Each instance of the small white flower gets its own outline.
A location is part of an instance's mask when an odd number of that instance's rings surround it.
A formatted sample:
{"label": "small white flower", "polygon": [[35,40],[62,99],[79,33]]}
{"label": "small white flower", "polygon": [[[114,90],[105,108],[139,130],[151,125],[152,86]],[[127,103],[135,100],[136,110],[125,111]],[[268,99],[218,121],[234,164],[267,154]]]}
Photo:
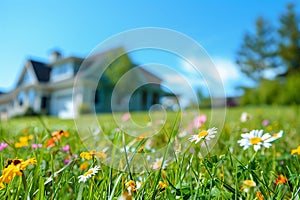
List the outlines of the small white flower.
{"label": "small white flower", "polygon": [[211,128],[207,130],[203,130],[198,133],[199,134],[193,135],[189,138],[190,143],[191,142],[195,142],[195,144],[196,144],[201,141],[201,139],[207,140],[208,141],[213,138],[214,138],[216,133],[217,133],[217,128],[213,127],[214,128]]}
{"label": "small white flower", "polygon": [[242,122],[245,122],[249,120],[251,117],[249,113],[245,112],[243,112],[240,118],[241,123]]}
{"label": "small white flower", "polygon": [[243,139],[239,140],[238,143],[239,143],[241,147],[242,145],[244,150],[248,149],[251,146],[253,146],[254,150],[257,151],[263,146],[266,148],[268,148],[272,146],[271,142],[281,137],[283,133],[282,131],[277,134],[278,135],[272,136],[268,133],[263,134],[263,130],[253,130],[249,133],[243,134],[241,135]]}
{"label": "small white flower", "polygon": [[159,170],[160,168],[165,169],[167,166],[167,161],[165,160],[163,164],[163,157],[159,158],[156,158],[156,160],[152,166],[152,169]]}
{"label": "small white flower", "polygon": [[85,173],[82,175],[78,176],[78,183],[82,182],[84,183],[90,178],[96,174],[97,174],[100,169],[100,167],[98,166],[94,166],[96,167],[91,168]]}

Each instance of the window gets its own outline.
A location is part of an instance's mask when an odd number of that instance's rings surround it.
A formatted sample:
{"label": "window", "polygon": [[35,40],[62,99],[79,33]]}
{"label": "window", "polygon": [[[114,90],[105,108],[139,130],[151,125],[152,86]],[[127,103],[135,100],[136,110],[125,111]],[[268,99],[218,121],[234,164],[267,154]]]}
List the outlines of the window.
{"label": "window", "polygon": [[19,93],[18,98],[18,102],[21,107],[23,105],[25,100],[25,96],[26,96],[24,91],[23,91]]}
{"label": "window", "polygon": [[35,90],[31,89],[29,91],[28,97],[29,95],[29,103],[30,107],[34,107],[35,99]]}
{"label": "window", "polygon": [[73,63],[69,63],[71,62],[67,63],[66,63],[62,65],[56,66],[54,66],[51,72],[51,81],[57,81],[69,78],[73,76],[74,74]]}

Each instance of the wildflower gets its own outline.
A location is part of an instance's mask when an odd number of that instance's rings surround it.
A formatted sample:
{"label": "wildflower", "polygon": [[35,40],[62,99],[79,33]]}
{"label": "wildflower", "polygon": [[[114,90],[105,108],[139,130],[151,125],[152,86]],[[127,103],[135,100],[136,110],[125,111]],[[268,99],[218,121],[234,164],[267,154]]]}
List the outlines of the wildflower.
{"label": "wildflower", "polygon": [[261,192],[259,191],[257,191],[256,196],[258,200],[264,200],[264,198]]}
{"label": "wildflower", "polygon": [[125,113],[122,117],[122,122],[124,122],[128,121],[131,117],[130,113],[126,112],[128,113]]}
{"label": "wildflower", "polygon": [[19,141],[15,143],[15,148],[19,148],[26,147],[30,144],[29,143],[28,141],[34,138],[33,137],[32,135],[29,136],[23,136],[19,137]]}
{"label": "wildflower", "polygon": [[68,159],[65,159],[64,161],[64,165],[65,165],[69,164],[72,160]]}
{"label": "wildflower", "polygon": [[167,167],[167,163],[165,160],[163,164],[163,157],[160,158],[157,158],[153,165],[152,164],[152,169],[157,170],[159,170],[161,167],[161,169],[165,169]]}
{"label": "wildflower", "polygon": [[159,181],[158,186],[160,189],[165,189],[167,186],[167,184],[161,181]]}
{"label": "wildflower", "polygon": [[32,144],[31,147],[36,150],[36,149],[41,148],[42,148],[42,144]]}
{"label": "wildflower", "polygon": [[61,141],[62,136],[69,137],[69,133],[62,130],[58,130],[60,131],[55,131],[51,133],[52,138],[48,139],[46,142],[46,147],[53,147],[55,146],[55,142],[59,141],[60,139]]}
{"label": "wildflower", "polygon": [[243,182],[243,187],[242,185],[241,190],[243,190],[245,192],[249,192],[250,189],[256,186],[256,183],[254,181],[250,180],[246,180],[244,181]]}
{"label": "wildflower", "polygon": [[273,133],[272,135],[272,138],[275,140],[282,137],[283,135],[283,131],[282,130],[277,133]]}
{"label": "wildflower", "polygon": [[93,158],[106,158],[106,154],[103,152],[97,152],[94,150],[93,150],[89,152],[82,152],[80,155],[80,157],[85,159],[89,160]]}
{"label": "wildflower", "polygon": [[36,164],[37,162],[35,158],[32,158],[25,161],[22,159],[9,159],[7,160],[7,164],[3,170],[2,171],[2,175],[0,178],[0,185],[2,188],[5,187],[3,183],[10,183],[16,175],[21,176],[22,176],[22,171],[24,170],[30,165]]}
{"label": "wildflower", "polygon": [[0,147],[0,151],[4,150],[8,145],[7,143],[3,142],[1,142]]}
{"label": "wildflower", "polygon": [[129,180],[131,181],[128,181],[125,185],[127,189],[129,192],[130,195],[131,193],[131,191],[136,192],[137,192],[137,189],[136,184],[133,180]]}
{"label": "wildflower", "polygon": [[297,153],[299,156],[300,154],[300,146],[296,147],[298,148],[292,150],[291,152],[291,156],[292,155]]}
{"label": "wildflower", "polygon": [[206,115],[199,115],[195,117],[193,121],[194,128],[199,128],[205,123],[207,119]]}
{"label": "wildflower", "polygon": [[267,126],[269,124],[269,120],[265,119],[262,121],[262,125],[265,126]]}
{"label": "wildflower", "polygon": [[78,176],[79,180],[78,179],[78,183],[82,182],[84,183],[90,178],[96,174],[97,174],[100,169],[100,167],[98,166],[94,166],[96,167],[91,168],[86,172],[82,175]]}
{"label": "wildflower", "polygon": [[274,137],[272,136],[268,133],[263,134],[263,130],[253,130],[249,133],[243,134],[241,135],[243,139],[239,140],[238,143],[239,143],[241,147],[242,145],[244,150],[248,149],[251,146],[253,146],[255,151],[257,151],[263,146],[266,148],[268,148],[272,146],[271,142],[272,142],[280,137]]}
{"label": "wildflower", "polygon": [[60,131],[56,131],[52,132],[51,136],[54,138],[57,138],[55,139],[60,140],[62,136],[69,137],[69,133],[62,130],[58,130]]}
{"label": "wildflower", "polygon": [[217,132],[217,128],[213,127],[214,128],[211,128],[207,130],[203,130],[198,133],[199,134],[193,135],[189,138],[190,142],[194,142],[194,140],[196,145],[200,140],[201,142],[201,139],[207,140],[211,140],[210,139],[215,137],[215,135]]}
{"label": "wildflower", "polygon": [[246,113],[248,112],[243,112],[241,115],[240,120],[241,122],[245,122],[249,120],[251,118],[250,114]]}
{"label": "wildflower", "polygon": [[79,168],[81,169],[79,170],[83,170],[82,171],[87,169],[88,167],[88,162],[85,162],[81,164]]}
{"label": "wildflower", "polygon": [[286,184],[288,179],[284,176],[281,174],[279,175],[278,175],[277,179],[276,177],[275,185],[282,184]]}
{"label": "wildflower", "polygon": [[63,147],[62,146],[62,151],[67,152],[69,152],[70,148],[70,147],[71,146],[67,145]]}
{"label": "wildflower", "polygon": [[125,190],[125,192],[124,190],[122,194],[120,197],[119,196],[117,200],[132,200],[132,196]]}

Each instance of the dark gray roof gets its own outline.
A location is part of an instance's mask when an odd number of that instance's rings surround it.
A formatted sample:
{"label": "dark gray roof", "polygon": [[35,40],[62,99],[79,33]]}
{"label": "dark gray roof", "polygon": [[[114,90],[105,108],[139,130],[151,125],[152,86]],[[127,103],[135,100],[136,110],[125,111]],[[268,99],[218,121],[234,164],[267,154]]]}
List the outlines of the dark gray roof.
{"label": "dark gray roof", "polygon": [[36,61],[30,60],[29,60],[31,63],[35,73],[39,82],[48,82],[50,78],[50,76],[51,68],[44,63]]}

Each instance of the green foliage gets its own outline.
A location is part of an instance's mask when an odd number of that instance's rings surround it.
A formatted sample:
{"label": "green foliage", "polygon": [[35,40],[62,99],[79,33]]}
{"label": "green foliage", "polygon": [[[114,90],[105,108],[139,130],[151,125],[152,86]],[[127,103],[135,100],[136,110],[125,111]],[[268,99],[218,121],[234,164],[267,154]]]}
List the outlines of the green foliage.
{"label": "green foliage", "polygon": [[280,82],[281,81],[275,80],[271,80],[263,79],[260,83],[258,87],[252,88],[245,88],[244,90],[245,92],[241,99],[241,105],[279,105],[300,104],[300,75],[295,73],[294,75],[290,75]]}
{"label": "green foliage", "polygon": [[91,113],[91,106],[88,104],[84,103],[80,105],[78,109],[79,114],[87,114]]}
{"label": "green foliage", "polygon": [[298,73],[300,70],[300,17],[296,12],[293,4],[288,4],[285,12],[279,16],[279,20],[278,27],[274,28],[270,22],[260,16],[256,21],[255,33],[246,33],[244,37],[241,45],[237,53],[237,57],[236,61],[242,72],[252,79],[258,82],[262,79],[266,77],[266,72],[272,72],[274,76],[279,76],[285,77],[294,73]]}
{"label": "green foliage", "polygon": [[282,60],[286,66],[287,68],[287,74],[291,74],[295,72],[299,72],[300,70],[300,30],[299,23],[300,23],[299,19],[300,19],[294,9],[295,6],[292,4],[288,4],[286,12],[281,15],[280,18],[280,26],[278,30],[279,35],[280,37],[278,47],[278,55]]}
{"label": "green foliage", "polygon": [[[73,120],[61,120],[52,117],[34,118],[20,118],[0,123],[0,130],[1,142],[5,142],[10,145],[1,151],[0,158],[0,167],[2,171],[8,158],[19,158],[25,159],[35,157],[38,163],[29,167],[23,171],[27,187],[24,187],[21,176],[17,176],[9,183],[5,184],[6,188],[0,190],[0,199],[112,199],[116,200],[126,189],[125,183],[130,180],[143,182],[140,188],[132,193],[133,199],[255,199],[258,190],[265,199],[296,199],[300,197],[298,192],[300,180],[299,174],[300,166],[300,155],[290,155],[291,150],[299,146],[299,135],[296,130],[300,130],[299,107],[268,107],[236,108],[228,109],[224,129],[219,129],[220,135],[216,144],[209,155],[201,156],[196,148],[194,153],[179,151],[175,156],[174,162],[169,162],[165,170],[146,170],[142,173],[137,173],[125,171],[117,171],[103,164],[100,159],[93,159],[88,161],[89,167],[84,170],[80,169],[81,164],[86,161],[77,156],[82,152],[86,150],[81,141],[75,128]],[[270,148],[263,148],[256,152],[251,148],[244,150],[237,143],[244,129],[263,129],[271,134],[283,129],[284,133],[283,137],[274,142]],[[178,135],[176,120],[180,119],[172,113],[168,113],[172,119],[165,127],[161,136],[167,137],[167,144],[171,149],[180,150],[170,145],[170,140]],[[51,136],[51,132],[61,128],[70,133],[69,137],[64,137],[52,147],[45,147],[45,143]],[[100,115],[101,123],[105,124],[102,131],[108,136],[112,135],[111,129],[116,128],[111,115]],[[87,172],[89,168],[96,165],[101,166],[101,170],[84,183],[78,183],[78,176]],[[24,136],[24,134],[33,135],[33,139],[29,141],[29,145],[21,148],[15,148],[14,144],[20,136]],[[256,185],[247,191],[242,190],[245,179],[255,181]],[[239,119],[242,112],[247,112],[252,116],[249,121],[241,123]],[[280,173],[287,178],[287,182],[282,184],[276,184],[276,179]],[[44,148],[32,149],[31,143],[42,143]],[[146,113],[134,113],[136,118],[143,121]],[[191,122],[188,114],[178,123]],[[164,188],[158,187],[159,180],[163,182],[168,186]],[[263,119],[269,119],[269,125],[265,126],[261,124]],[[203,114],[207,114],[209,119],[210,109],[202,109]],[[71,146],[68,152],[61,150],[67,144]],[[112,141],[116,145],[123,141],[116,138]],[[151,148],[156,149],[160,147],[156,142]],[[72,160],[69,164],[63,164],[66,159]],[[200,143],[189,146],[191,147],[200,147]],[[164,161],[169,161],[170,157],[166,157]],[[271,83],[266,81],[266,87]],[[146,162],[139,165],[147,165]]]}
{"label": "green foliage", "polygon": [[274,45],[275,43],[274,33],[274,29],[267,20],[262,17],[259,17],[256,22],[256,30],[255,34],[247,33],[245,34],[242,45],[238,51],[237,56],[236,62],[240,67],[241,71],[251,78],[257,81],[264,77],[264,73],[266,69],[273,69],[277,67],[276,59],[275,57],[276,53]]}

